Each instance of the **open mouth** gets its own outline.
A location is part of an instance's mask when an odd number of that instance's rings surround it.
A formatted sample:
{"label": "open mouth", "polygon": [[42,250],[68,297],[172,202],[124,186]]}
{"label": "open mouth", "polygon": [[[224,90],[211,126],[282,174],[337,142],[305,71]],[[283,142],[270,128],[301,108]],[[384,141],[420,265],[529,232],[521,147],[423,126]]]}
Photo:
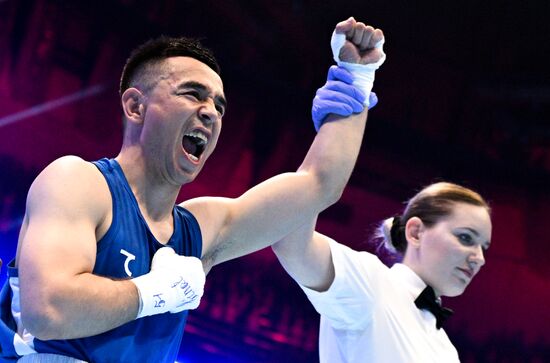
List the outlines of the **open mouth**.
{"label": "open mouth", "polygon": [[197,130],[196,130],[189,133],[185,134],[182,141],[182,145],[184,149],[191,159],[191,160],[195,161],[199,160],[206,147],[208,140],[207,136],[203,133]]}

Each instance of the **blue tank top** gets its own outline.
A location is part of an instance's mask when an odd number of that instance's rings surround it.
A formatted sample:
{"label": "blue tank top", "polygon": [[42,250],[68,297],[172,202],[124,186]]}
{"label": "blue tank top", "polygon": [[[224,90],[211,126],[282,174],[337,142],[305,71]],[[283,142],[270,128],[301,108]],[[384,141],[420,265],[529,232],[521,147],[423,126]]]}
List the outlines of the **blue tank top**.
{"label": "blue tank top", "polygon": [[[42,341],[34,337],[34,350],[43,353],[54,353],[69,356],[90,362],[174,362],[177,357],[187,317],[188,310],[175,314],[168,313],[141,318],[99,335],[79,339]],[[117,279],[132,278],[148,273],[154,252],[165,245],[158,242],[149,229],[140,211],[136,200],[119,164],[113,159],[102,159],[94,163],[105,177],[112,197],[113,211],[112,223],[106,234],[97,244],[97,254],[93,274]],[[173,208],[174,232],[166,246],[171,246],[179,255],[194,256],[200,258],[202,250],[202,239],[198,223],[190,212],[179,206]],[[8,280],[2,291],[0,336],[1,350],[0,357],[7,358],[14,352],[13,343],[13,335],[17,328],[9,310],[9,305],[6,300],[12,300]],[[17,278],[17,269],[8,267],[9,278]],[[11,343],[7,341],[6,330],[12,330]]]}

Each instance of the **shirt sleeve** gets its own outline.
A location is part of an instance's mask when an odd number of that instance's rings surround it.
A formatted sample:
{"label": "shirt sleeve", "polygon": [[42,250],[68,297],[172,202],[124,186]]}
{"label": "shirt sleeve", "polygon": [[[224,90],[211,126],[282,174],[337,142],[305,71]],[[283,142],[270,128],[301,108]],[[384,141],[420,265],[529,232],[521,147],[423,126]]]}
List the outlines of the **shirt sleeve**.
{"label": "shirt sleeve", "polygon": [[300,285],[303,290],[318,313],[328,320],[335,329],[357,330],[361,329],[371,321],[373,306],[376,302],[376,288],[387,274],[388,269],[376,256],[366,252],[358,252],[331,239],[329,243],[335,270],[335,278],[329,289],[323,292],[319,292]]}

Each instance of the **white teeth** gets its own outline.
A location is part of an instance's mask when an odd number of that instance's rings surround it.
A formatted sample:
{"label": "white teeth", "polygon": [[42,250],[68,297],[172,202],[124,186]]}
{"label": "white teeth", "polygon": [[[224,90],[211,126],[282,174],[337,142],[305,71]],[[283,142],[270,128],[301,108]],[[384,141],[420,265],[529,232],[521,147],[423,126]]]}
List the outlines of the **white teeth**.
{"label": "white teeth", "polygon": [[208,141],[208,137],[202,132],[198,130],[195,130],[191,132],[186,134],[186,136],[190,136],[198,138],[204,143],[207,143]]}
{"label": "white teeth", "polygon": [[191,154],[187,154],[190,159],[194,161],[198,161],[199,159],[193,155]]}

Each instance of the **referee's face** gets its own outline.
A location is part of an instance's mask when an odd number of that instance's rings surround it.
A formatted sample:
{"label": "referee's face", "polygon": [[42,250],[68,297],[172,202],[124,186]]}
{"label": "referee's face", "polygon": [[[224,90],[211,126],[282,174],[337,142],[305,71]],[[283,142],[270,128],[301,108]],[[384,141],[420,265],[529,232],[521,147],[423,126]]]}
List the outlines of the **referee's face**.
{"label": "referee's face", "polygon": [[456,203],[451,214],[441,220],[431,227],[425,227],[420,235],[419,244],[419,254],[421,261],[421,277],[427,284],[431,285],[439,296],[456,296],[461,294],[480,270],[485,263],[484,252],[489,248],[492,228],[490,217],[486,208],[464,203]]}

